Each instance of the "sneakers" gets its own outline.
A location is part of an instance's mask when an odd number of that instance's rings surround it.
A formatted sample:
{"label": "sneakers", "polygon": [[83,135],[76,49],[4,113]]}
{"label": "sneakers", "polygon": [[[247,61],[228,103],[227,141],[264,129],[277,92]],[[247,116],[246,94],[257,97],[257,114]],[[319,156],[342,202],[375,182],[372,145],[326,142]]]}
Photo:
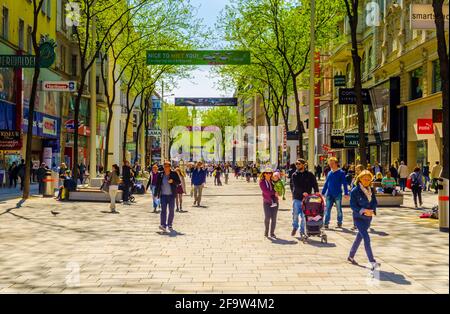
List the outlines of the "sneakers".
{"label": "sneakers", "polygon": [[173,231],[173,227],[171,226],[168,227],[169,232],[172,232]]}
{"label": "sneakers", "polygon": [[376,262],[372,262],[370,263],[371,265],[371,271],[372,271],[376,270],[380,268],[381,264]]}
{"label": "sneakers", "polygon": [[337,226],[337,228],[342,228],[342,223],[338,223]]}
{"label": "sneakers", "polygon": [[291,236],[295,236],[295,235],[297,231],[298,230],[294,228],[291,233]]}
{"label": "sneakers", "polygon": [[270,207],[273,208],[278,206],[278,204],[276,203],[272,203]]}
{"label": "sneakers", "polygon": [[277,238],[275,234],[272,234],[269,236],[276,239]]}
{"label": "sneakers", "polygon": [[164,226],[160,225],[159,228],[161,231],[166,232],[167,232],[166,228]]}
{"label": "sneakers", "polygon": [[329,225],[327,224],[325,224],[324,227],[325,229],[329,229]]}

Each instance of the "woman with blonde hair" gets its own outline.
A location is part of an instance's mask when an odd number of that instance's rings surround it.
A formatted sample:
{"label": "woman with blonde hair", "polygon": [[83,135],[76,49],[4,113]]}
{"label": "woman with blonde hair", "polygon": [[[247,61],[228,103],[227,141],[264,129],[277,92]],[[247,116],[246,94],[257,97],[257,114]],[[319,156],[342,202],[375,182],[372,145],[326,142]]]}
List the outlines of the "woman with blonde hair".
{"label": "woman with blonde hair", "polygon": [[373,176],[371,172],[367,170],[363,170],[358,176],[356,180],[356,185],[350,193],[350,204],[353,214],[354,223],[358,230],[358,232],[349,254],[348,261],[355,265],[358,264],[354,258],[361,242],[364,241],[364,245],[367,256],[371,265],[372,270],[379,268],[380,264],[376,262],[372,251],[369,233],[368,232],[372,221],[372,217],[376,214],[377,201],[374,190],[370,187],[373,180]]}

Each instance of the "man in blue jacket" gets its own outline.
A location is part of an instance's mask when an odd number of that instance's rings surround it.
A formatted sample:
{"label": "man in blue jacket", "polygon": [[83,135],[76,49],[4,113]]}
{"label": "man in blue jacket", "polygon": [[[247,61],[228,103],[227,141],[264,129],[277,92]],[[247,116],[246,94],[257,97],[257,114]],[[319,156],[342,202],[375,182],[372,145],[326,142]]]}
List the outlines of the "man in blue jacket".
{"label": "man in blue jacket", "polygon": [[331,209],[335,203],[338,213],[337,219],[338,225],[338,229],[342,227],[343,218],[342,205],[342,185],[344,188],[345,199],[349,197],[348,187],[347,185],[345,172],[338,167],[338,161],[336,157],[330,157],[329,162],[330,170],[326,177],[326,181],[322,190],[322,195],[326,196],[326,206],[325,219],[324,224],[326,229],[328,229],[331,216]]}
{"label": "man in blue jacket", "polygon": [[194,187],[194,206],[200,207],[200,204],[202,196],[202,192],[204,185],[206,181],[207,171],[206,169],[203,169],[203,162],[199,161],[196,166],[196,167],[192,172],[191,185],[195,186]]}

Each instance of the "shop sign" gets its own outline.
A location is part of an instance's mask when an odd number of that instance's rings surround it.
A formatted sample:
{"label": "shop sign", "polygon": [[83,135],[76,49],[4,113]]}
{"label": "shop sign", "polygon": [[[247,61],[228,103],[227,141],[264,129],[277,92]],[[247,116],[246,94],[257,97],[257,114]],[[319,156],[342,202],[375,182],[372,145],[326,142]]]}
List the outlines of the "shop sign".
{"label": "shop sign", "polygon": [[[36,56],[26,55],[0,55],[0,68],[34,68],[36,64]],[[39,66],[41,68],[49,68],[54,62],[56,58],[56,54],[54,50],[57,44],[52,40],[45,39],[47,40],[42,42],[39,46],[40,53]]]}
{"label": "shop sign", "polygon": [[20,131],[2,130],[0,130],[0,149],[5,150],[16,150],[21,149],[22,145],[21,140],[21,136]]}
{"label": "shop sign", "polygon": [[43,91],[62,92],[74,92],[76,89],[76,82],[74,81],[45,81],[43,82],[42,83],[42,87]]}
{"label": "shop sign", "polygon": [[[347,148],[355,148],[359,147],[359,133],[346,133],[344,136],[344,146]],[[366,139],[366,143],[368,143],[368,133],[365,134]]]}
{"label": "shop sign", "polygon": [[343,130],[341,129],[332,129],[331,135],[334,136],[343,136],[344,134]]}
{"label": "shop sign", "polygon": [[[410,21],[411,29],[432,30],[436,29],[435,19],[434,14],[434,10],[432,4],[411,4],[410,13]],[[442,8],[444,19],[444,25],[445,29],[449,29],[449,6],[444,4]]]}
{"label": "shop sign", "polygon": [[[340,88],[339,91],[339,104],[348,104],[346,105],[356,104],[356,96],[355,89],[353,88]],[[372,104],[370,96],[369,89],[364,89],[363,87],[362,92],[362,96],[363,104],[369,105]]]}
{"label": "shop sign", "polygon": [[344,75],[336,75],[334,78],[334,86],[337,87],[345,87],[346,85],[346,76]]}
{"label": "shop sign", "polygon": [[334,149],[340,149],[344,148],[344,137],[343,135],[339,135],[333,136],[332,134],[331,139],[331,148]]}
{"label": "shop sign", "polygon": [[433,121],[432,119],[418,119],[417,122],[417,134],[434,134]]}
{"label": "shop sign", "polygon": [[153,137],[160,137],[161,135],[161,130],[155,129],[149,129],[147,132],[148,136]]}

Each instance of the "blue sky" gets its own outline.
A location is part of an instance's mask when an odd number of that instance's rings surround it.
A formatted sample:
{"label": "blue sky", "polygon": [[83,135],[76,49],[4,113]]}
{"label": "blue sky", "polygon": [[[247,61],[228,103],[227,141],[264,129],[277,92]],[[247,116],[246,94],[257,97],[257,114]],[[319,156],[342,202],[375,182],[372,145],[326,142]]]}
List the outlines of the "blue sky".
{"label": "blue sky", "polygon": [[[183,80],[179,81],[178,88],[175,88],[171,93],[176,95],[173,97],[168,97],[168,101],[173,101],[174,97],[232,97],[232,91],[225,93],[215,88],[214,83],[217,82],[217,77],[211,75],[209,66],[199,66],[197,71],[192,72],[193,79]],[[198,8],[198,17],[204,20],[203,23],[209,27],[213,28],[218,16],[225,6],[230,0],[191,0],[191,3]],[[210,49],[216,49],[219,47],[207,47]]]}

